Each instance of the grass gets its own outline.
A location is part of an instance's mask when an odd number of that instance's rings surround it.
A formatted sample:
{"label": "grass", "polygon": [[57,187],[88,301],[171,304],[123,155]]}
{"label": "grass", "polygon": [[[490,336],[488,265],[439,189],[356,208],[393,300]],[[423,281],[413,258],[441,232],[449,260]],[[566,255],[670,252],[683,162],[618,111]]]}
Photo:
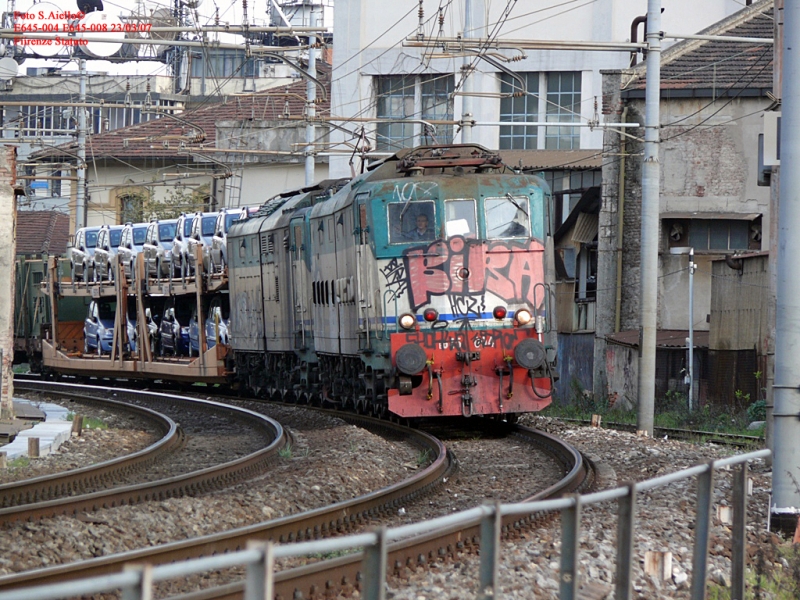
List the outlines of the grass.
{"label": "grass", "polygon": [[[770,560],[765,560],[764,552],[765,548],[760,549],[754,560],[755,564],[746,570],[745,579],[745,600],[795,600],[800,597],[800,545],[793,545],[787,542],[778,546],[773,545],[767,546],[766,550],[774,557]],[[712,583],[708,587],[707,600],[731,600],[731,589]]]}
{"label": "grass", "polygon": [[[82,427],[85,429],[108,429],[108,425],[100,419],[94,417],[90,417],[84,416],[83,418]],[[66,416],[66,420],[73,421],[75,417],[75,412],[69,412]]]}
{"label": "grass", "polygon": [[[677,429],[685,429],[744,435],[763,435],[763,430],[747,430],[751,420],[746,407],[734,411],[730,406],[719,406],[707,404],[689,412],[685,396],[679,393],[668,392],[666,396],[655,401],[654,426],[659,427]],[[593,414],[601,415],[604,423],[613,422],[627,424],[636,424],[637,418],[636,409],[624,410],[617,407],[609,407],[606,399],[596,400],[579,389],[573,389],[572,403],[565,405],[553,403],[539,414],[546,416],[589,420]]]}
{"label": "grass", "polygon": [[281,448],[278,453],[279,457],[287,459],[296,458],[304,458],[310,456],[310,448],[304,447],[299,449],[295,449],[290,443]]}
{"label": "grass", "polygon": [[422,467],[430,462],[430,450],[424,449],[425,450],[420,450],[417,454],[415,458],[415,463],[417,467]]}
{"label": "grass", "polygon": [[30,465],[30,459],[26,456],[21,456],[11,460],[7,462],[7,468],[22,468],[26,467]]}

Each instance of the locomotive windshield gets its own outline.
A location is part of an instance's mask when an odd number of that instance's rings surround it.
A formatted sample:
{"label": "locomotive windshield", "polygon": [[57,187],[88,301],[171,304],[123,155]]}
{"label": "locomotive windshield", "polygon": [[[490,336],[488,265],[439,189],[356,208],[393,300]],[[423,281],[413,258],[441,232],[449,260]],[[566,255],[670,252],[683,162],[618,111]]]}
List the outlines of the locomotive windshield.
{"label": "locomotive windshield", "polygon": [[394,203],[388,205],[388,216],[390,244],[403,244],[425,240],[432,240],[436,239],[435,228],[435,212],[434,203],[430,201]]}
{"label": "locomotive windshield", "polygon": [[484,203],[486,216],[486,234],[489,239],[530,237],[529,199],[525,196],[513,196],[508,193],[505,197],[487,198]]}
{"label": "locomotive windshield", "polygon": [[459,235],[468,238],[477,238],[477,233],[475,203],[474,199],[455,199],[445,201],[445,232],[448,238],[454,236]]}

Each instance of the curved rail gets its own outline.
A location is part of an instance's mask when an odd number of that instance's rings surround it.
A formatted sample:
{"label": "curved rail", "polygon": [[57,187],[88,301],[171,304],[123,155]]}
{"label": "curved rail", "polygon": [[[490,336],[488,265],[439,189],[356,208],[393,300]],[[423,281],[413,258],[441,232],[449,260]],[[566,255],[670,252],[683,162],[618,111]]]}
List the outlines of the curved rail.
{"label": "curved rail", "polygon": [[[205,492],[224,488],[254,477],[264,472],[277,459],[278,453],[290,440],[280,424],[266,416],[249,410],[215,402],[152,392],[91,387],[93,393],[114,393],[117,397],[137,401],[168,403],[191,403],[194,409],[215,412],[224,412],[227,417],[233,417],[247,421],[249,426],[256,425],[263,428],[272,441],[268,446],[241,458],[218,465],[171,478],[47,501],[0,509],[0,523],[12,521],[55,516],[61,514],[75,514],[81,511],[93,511],[98,509]],[[38,382],[29,387],[35,391],[74,396],[77,390],[86,390],[87,386],[47,382]],[[81,395],[81,400],[107,404],[109,400]]]}
{"label": "curved rail", "polygon": [[404,481],[353,499],[310,511],[230,531],[118,554],[0,577],[0,590],[8,590],[27,586],[59,582],[118,572],[129,562],[160,564],[237,550],[245,548],[248,540],[255,539],[278,542],[289,542],[320,537],[336,532],[344,532],[364,520],[387,511],[396,511],[398,506],[426,493],[440,484],[453,467],[453,460],[440,441],[423,432],[365,416],[336,414],[346,421],[407,436],[416,445],[429,451],[433,459],[429,466]]}
{"label": "curved rail", "polygon": [[[130,413],[154,423],[162,438],[143,449],[131,454],[81,468],[0,485],[0,505],[1,509],[51,500],[82,492],[88,486],[100,486],[108,484],[120,476],[126,476],[149,467],[163,456],[182,445],[184,438],[182,431],[174,421],[167,416],[147,408],[111,400],[103,400],[103,404],[116,410]],[[29,385],[24,382],[15,382],[15,389],[19,391],[44,391],[37,385]],[[98,400],[94,397],[71,393],[61,395],[81,401],[97,404]]]}
{"label": "curved rail", "polygon": [[[363,554],[359,552],[354,554],[312,564],[278,573],[275,578],[275,595],[287,598],[298,597],[334,587],[353,587],[361,578]],[[479,546],[480,525],[440,530],[389,545],[387,560],[391,570],[397,571],[406,566],[414,567],[418,564],[435,560],[442,556],[451,555],[469,545]],[[581,453],[569,444],[550,434],[520,426],[513,426],[512,434],[540,447],[556,458],[563,466],[566,476],[556,484],[520,501],[527,502],[559,497],[564,494],[587,490],[593,480],[593,470]],[[186,600],[233,598],[242,598],[244,587],[242,582],[219,587],[219,592],[212,595],[213,589],[180,597]],[[545,515],[530,515],[521,519],[517,517],[503,518],[503,531],[507,534]]]}

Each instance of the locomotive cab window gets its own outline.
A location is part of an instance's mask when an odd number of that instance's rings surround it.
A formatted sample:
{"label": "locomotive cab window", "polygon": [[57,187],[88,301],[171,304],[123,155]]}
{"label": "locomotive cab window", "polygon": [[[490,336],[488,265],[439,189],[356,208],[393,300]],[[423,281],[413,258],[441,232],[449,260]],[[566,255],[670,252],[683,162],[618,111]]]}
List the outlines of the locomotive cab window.
{"label": "locomotive cab window", "polygon": [[435,210],[433,201],[425,201],[421,202],[415,202],[393,203],[388,205],[389,242],[393,244],[406,244],[411,242],[436,239],[435,226]]}
{"label": "locomotive cab window", "polygon": [[492,239],[530,237],[530,206],[527,196],[514,196],[507,194],[503,197],[488,198],[484,201],[486,220],[486,237]]}
{"label": "locomotive cab window", "polygon": [[477,233],[475,203],[474,199],[455,199],[445,201],[445,233],[448,238],[455,236],[462,236],[466,238],[477,238]]}

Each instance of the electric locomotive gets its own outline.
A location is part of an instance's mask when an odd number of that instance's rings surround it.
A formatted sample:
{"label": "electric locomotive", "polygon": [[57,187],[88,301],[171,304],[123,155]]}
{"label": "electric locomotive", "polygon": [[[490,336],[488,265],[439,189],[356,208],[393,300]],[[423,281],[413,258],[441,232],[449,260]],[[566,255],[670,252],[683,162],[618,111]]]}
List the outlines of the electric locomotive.
{"label": "electric locomotive", "polygon": [[511,172],[496,154],[476,145],[424,146],[400,152],[373,165],[350,181],[329,182],[271,200],[252,218],[233,224],[228,235],[229,279],[231,298],[231,338],[238,380],[255,393],[335,403],[373,414],[390,412],[403,417],[509,415],[540,410],[549,404],[555,374],[555,348],[552,251],[548,213],[550,193],[542,178]]}

